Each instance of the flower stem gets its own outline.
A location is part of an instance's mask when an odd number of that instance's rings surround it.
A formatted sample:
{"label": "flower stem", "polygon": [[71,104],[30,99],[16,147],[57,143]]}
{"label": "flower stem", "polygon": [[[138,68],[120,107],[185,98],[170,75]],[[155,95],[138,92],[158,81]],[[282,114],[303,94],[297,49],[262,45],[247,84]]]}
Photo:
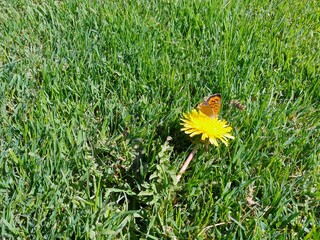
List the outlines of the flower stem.
{"label": "flower stem", "polygon": [[180,180],[182,175],[185,171],[189,164],[193,158],[199,146],[199,144],[197,144],[189,155],[187,159],[180,170],[176,177],[178,183]]}

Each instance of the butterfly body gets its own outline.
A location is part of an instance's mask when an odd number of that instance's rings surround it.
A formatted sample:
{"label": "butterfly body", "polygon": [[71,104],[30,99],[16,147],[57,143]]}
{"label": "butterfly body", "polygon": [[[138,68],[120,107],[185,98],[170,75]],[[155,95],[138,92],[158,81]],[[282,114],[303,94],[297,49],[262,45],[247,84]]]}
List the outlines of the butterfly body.
{"label": "butterfly body", "polygon": [[197,108],[203,113],[208,116],[212,118],[216,118],[217,117],[221,107],[221,95],[219,92],[208,97],[203,103],[199,104]]}

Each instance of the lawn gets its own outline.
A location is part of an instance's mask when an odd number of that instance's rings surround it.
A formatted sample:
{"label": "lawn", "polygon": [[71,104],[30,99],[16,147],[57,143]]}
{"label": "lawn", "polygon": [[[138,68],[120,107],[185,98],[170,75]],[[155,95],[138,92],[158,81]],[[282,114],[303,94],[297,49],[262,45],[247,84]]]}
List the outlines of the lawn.
{"label": "lawn", "polygon": [[[62,1],[13,0],[0,2],[0,215],[0,239],[320,239],[320,1],[260,1],[174,0],[98,1],[70,0]],[[216,146],[200,147],[178,184],[175,176],[195,145],[190,137],[181,131],[181,118],[197,106],[208,95],[221,92],[222,102],[219,119],[225,119],[233,129],[231,133],[235,138],[226,146],[221,142]]]}

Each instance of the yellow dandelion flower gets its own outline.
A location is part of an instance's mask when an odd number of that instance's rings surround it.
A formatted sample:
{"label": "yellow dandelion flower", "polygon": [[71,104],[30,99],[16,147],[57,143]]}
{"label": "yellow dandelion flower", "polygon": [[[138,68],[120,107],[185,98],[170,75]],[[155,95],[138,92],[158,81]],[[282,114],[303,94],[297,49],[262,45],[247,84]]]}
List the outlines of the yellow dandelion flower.
{"label": "yellow dandelion flower", "polygon": [[182,121],[181,125],[184,127],[180,130],[188,134],[192,137],[197,135],[201,135],[201,140],[206,142],[207,138],[212,145],[218,146],[218,140],[222,141],[228,147],[228,139],[235,139],[230,133],[232,131],[232,127],[229,126],[225,120],[220,120],[217,118],[212,118],[194,109],[191,112],[184,114],[184,119],[181,119]]}

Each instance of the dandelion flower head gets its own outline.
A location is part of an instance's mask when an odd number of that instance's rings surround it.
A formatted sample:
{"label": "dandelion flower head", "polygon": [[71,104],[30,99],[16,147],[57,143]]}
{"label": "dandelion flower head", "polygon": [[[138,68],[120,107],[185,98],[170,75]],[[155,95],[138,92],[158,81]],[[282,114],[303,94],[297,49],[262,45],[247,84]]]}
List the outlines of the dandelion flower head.
{"label": "dandelion flower head", "polygon": [[232,129],[225,120],[220,120],[217,118],[212,118],[208,116],[197,110],[193,109],[191,112],[183,114],[184,118],[181,119],[182,121],[181,125],[184,127],[180,130],[191,136],[192,137],[197,135],[201,135],[201,140],[204,141],[209,140],[210,143],[218,147],[218,140],[222,141],[228,147],[228,139],[235,139],[230,133]]}

